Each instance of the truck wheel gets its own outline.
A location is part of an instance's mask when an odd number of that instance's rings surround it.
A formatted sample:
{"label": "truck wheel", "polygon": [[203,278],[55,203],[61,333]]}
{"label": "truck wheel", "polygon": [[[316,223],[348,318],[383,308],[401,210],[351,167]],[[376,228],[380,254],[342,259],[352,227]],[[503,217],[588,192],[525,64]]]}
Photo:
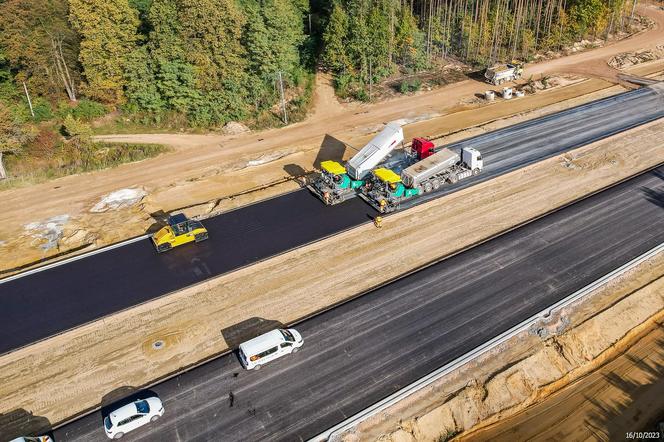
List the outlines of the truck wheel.
{"label": "truck wheel", "polygon": [[292,353],[295,353],[299,351],[299,347],[295,347],[292,349]]}
{"label": "truck wheel", "polygon": [[438,190],[440,188],[441,184],[439,180],[437,179],[433,181],[432,184],[434,190]]}
{"label": "truck wheel", "polygon": [[456,174],[452,174],[448,177],[448,181],[451,183],[449,184],[455,184],[458,180],[458,178]]}
{"label": "truck wheel", "polygon": [[120,432],[114,435],[113,439],[119,439],[123,437],[124,435],[124,433]]}
{"label": "truck wheel", "polygon": [[262,366],[261,364],[257,364],[256,366],[255,364],[254,370],[260,370]]}
{"label": "truck wheel", "polygon": [[474,176],[476,176],[480,174],[480,169],[478,168],[473,169],[473,172],[472,172]]}
{"label": "truck wheel", "polygon": [[429,182],[428,182],[424,184],[424,192],[427,193],[431,192],[432,188],[432,184]]}
{"label": "truck wheel", "polygon": [[200,242],[208,239],[209,237],[208,233],[200,233],[195,235],[195,242]]}
{"label": "truck wheel", "polygon": [[153,422],[157,421],[160,417],[159,415],[155,415],[151,417],[150,422]]}

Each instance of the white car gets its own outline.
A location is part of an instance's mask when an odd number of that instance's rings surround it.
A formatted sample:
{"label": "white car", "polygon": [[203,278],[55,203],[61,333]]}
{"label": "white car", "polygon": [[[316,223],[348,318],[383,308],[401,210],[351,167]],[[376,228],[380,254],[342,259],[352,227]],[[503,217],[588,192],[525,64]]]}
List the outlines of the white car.
{"label": "white car", "polygon": [[242,364],[247,370],[255,369],[259,369],[265,364],[283,356],[296,352],[303,344],[303,339],[299,332],[294,329],[276,329],[240,344],[239,349],[239,356]]}
{"label": "white car", "polygon": [[53,442],[53,440],[50,436],[46,435],[44,436],[37,436],[29,437],[27,436],[23,437],[19,437],[11,440],[10,442]]}
{"label": "white car", "polygon": [[138,428],[150,422],[154,422],[165,413],[162,402],[157,396],[138,400],[123,406],[111,412],[104,419],[104,428],[107,436],[112,439],[119,439],[125,434]]}

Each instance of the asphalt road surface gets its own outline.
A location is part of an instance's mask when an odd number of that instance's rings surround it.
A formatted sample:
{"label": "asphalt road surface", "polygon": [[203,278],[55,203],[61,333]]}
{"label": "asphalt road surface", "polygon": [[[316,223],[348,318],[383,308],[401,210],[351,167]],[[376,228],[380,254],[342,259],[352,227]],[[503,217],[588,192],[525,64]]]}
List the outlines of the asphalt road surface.
{"label": "asphalt road surface", "polygon": [[[358,198],[328,208],[307,191],[302,190],[220,215],[205,221],[211,237],[207,242],[180,247],[161,255],[156,254],[150,240],[131,244],[37,273],[0,284],[1,307],[0,312],[0,355],[13,350],[140,303],[347,229],[369,221],[375,214],[374,210]],[[651,88],[643,88],[490,133],[453,145],[453,147],[474,146],[482,152],[486,167],[482,174],[439,192],[413,201],[422,202],[496,176],[664,115],[663,97]]]}
{"label": "asphalt road surface", "polygon": [[[447,363],[599,278],[664,241],[664,166],[561,210],[301,323],[297,327],[306,341],[299,353],[279,359],[259,371],[243,371],[235,354],[226,355],[151,388],[164,401],[166,412],[161,419],[126,436],[127,440],[154,441],[215,441],[302,440],[315,435]],[[56,441],[79,441],[104,440],[101,413],[94,413],[55,431]]]}

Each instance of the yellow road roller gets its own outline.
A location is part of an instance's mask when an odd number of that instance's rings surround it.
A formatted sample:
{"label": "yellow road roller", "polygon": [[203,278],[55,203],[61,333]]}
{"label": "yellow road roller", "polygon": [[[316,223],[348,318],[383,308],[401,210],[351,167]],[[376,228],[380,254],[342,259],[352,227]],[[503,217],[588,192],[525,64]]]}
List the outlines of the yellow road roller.
{"label": "yellow road roller", "polygon": [[177,214],[168,217],[168,225],[162,228],[152,236],[152,240],[158,252],[161,253],[169,250],[175,247],[191,242],[200,242],[208,239],[208,232],[201,222],[189,219],[183,214]]}

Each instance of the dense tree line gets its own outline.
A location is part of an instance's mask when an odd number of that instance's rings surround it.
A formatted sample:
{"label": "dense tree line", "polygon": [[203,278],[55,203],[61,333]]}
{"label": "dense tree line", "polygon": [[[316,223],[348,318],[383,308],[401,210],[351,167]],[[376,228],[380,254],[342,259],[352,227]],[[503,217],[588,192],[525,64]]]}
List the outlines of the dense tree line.
{"label": "dense tree line", "polygon": [[0,0],[0,98],[27,90],[34,96],[37,107],[64,100],[75,102],[83,97],[134,114],[151,116],[153,122],[165,115],[182,115],[194,126],[218,125],[232,119],[244,119],[278,103],[277,73],[281,72],[288,86],[318,65],[335,72],[338,86],[354,84],[361,99],[368,81],[377,81],[401,68],[415,72],[450,56],[483,66],[499,60],[528,59],[537,51],[557,48],[586,36],[602,37],[626,26],[635,0],[310,0],[253,0]]}
{"label": "dense tree line", "polygon": [[400,66],[412,72],[434,64],[438,60],[452,56],[469,63],[484,66],[500,61],[516,59],[527,60],[539,51],[554,50],[585,37],[603,37],[629,25],[635,0],[373,0],[332,0],[327,27],[323,36],[324,48],[321,59],[327,67],[337,74],[338,84],[342,89],[352,82],[359,83],[361,93],[368,80],[378,80]]}
{"label": "dense tree line", "polygon": [[82,96],[107,105],[156,116],[174,112],[186,116],[191,125],[206,126],[223,123],[231,119],[243,119],[253,112],[273,106],[278,96],[275,81],[279,71],[287,84],[296,83],[303,74],[306,60],[301,55],[305,46],[305,16],[310,9],[306,0],[0,0],[0,81],[13,81],[19,92],[24,81],[31,94],[56,102],[66,97],[73,102]]}

